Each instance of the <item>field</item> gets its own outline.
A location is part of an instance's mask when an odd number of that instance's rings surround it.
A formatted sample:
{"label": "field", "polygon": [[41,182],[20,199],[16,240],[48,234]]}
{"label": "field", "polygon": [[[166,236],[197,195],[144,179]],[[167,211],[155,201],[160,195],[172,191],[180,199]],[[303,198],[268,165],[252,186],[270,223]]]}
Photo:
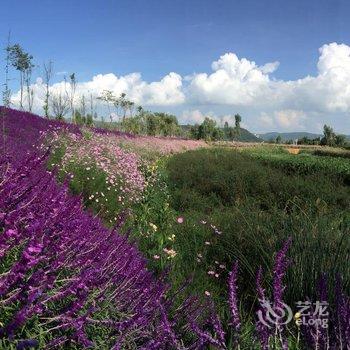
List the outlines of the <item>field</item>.
{"label": "field", "polygon": [[[303,147],[298,154],[291,154],[286,147],[256,144],[233,145],[171,138],[138,136],[44,119],[31,114],[2,108],[1,112],[2,136],[0,159],[0,349],[9,349],[253,349],[348,349],[350,345],[350,152],[343,150]],[[297,303],[311,302],[308,315],[300,314]],[[327,313],[317,315],[317,302],[327,303]],[[291,307],[291,319],[286,323],[284,305]],[[318,315],[327,328],[313,321]]]}

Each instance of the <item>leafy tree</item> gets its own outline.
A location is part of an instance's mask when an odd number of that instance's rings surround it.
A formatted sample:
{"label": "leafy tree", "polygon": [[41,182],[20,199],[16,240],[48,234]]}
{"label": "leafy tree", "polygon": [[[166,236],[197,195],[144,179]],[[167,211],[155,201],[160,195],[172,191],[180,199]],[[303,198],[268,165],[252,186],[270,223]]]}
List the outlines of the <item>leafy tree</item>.
{"label": "leafy tree", "polygon": [[84,123],[83,116],[79,110],[75,110],[74,115],[74,122],[79,125],[83,125]]}
{"label": "leafy tree", "polygon": [[155,136],[157,132],[157,121],[155,115],[151,113],[147,113],[146,120],[146,126],[147,134],[151,136]]}
{"label": "leafy tree", "polygon": [[281,135],[278,135],[276,138],[275,142],[277,143],[275,144],[280,144],[282,142],[282,138]]}
{"label": "leafy tree", "polygon": [[7,47],[8,54],[9,60],[14,68],[19,71],[20,77],[20,107],[23,111],[24,86],[26,85],[28,103],[29,111],[31,111],[33,102],[33,97],[34,91],[30,87],[31,77],[34,66],[32,62],[33,56],[25,52],[19,44],[15,44]]}
{"label": "leafy tree", "polygon": [[321,145],[335,146],[335,139],[336,135],[334,132],[332,127],[325,125],[324,126],[323,131],[324,135],[322,139],[321,140]]}
{"label": "leafy tree", "polygon": [[86,125],[89,126],[93,126],[93,117],[89,112],[86,116]]}
{"label": "leafy tree", "polygon": [[211,140],[215,140],[215,138],[217,135],[216,130],[217,126],[216,125],[216,121],[208,117],[207,116],[199,127],[198,134],[199,132],[199,138],[202,139],[210,141]]}
{"label": "leafy tree", "polygon": [[325,125],[324,126],[324,135],[321,140],[320,144],[323,145],[334,146],[338,147],[342,147],[346,145],[346,137],[343,135],[337,134],[334,132],[332,127]]}
{"label": "leafy tree", "polygon": [[346,144],[346,137],[345,135],[341,135],[339,134],[335,136],[335,140],[334,141],[336,146],[340,147],[344,147]]}
{"label": "leafy tree", "polygon": [[242,120],[242,117],[238,114],[237,114],[233,117],[235,117],[235,130],[237,135],[240,135],[240,124]]}
{"label": "leafy tree", "polygon": [[191,138],[196,139],[200,139],[199,132],[199,124],[196,124],[191,126],[190,131],[189,133]]}
{"label": "leafy tree", "polygon": [[224,137],[226,140],[230,139],[230,129],[229,125],[227,121],[225,121],[224,126]]}
{"label": "leafy tree", "polygon": [[320,144],[320,138],[317,138],[311,139],[305,136],[303,137],[299,139],[298,138],[297,144],[300,145],[316,145]]}
{"label": "leafy tree", "polygon": [[178,123],[176,116],[165,113],[154,113],[154,115],[156,119],[158,127],[158,133],[164,136],[174,136],[178,134],[180,129]]}

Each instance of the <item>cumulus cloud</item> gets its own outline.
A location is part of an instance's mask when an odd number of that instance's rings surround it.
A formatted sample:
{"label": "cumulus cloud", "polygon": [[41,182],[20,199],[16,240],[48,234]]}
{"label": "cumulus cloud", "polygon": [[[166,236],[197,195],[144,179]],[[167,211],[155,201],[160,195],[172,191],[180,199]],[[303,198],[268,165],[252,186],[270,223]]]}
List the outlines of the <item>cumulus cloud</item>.
{"label": "cumulus cloud", "polygon": [[304,124],[306,117],[305,112],[298,110],[280,110],[274,112],[270,115],[264,112],[260,114],[259,120],[260,124],[262,124],[266,129],[271,128],[276,128],[281,129],[286,131],[297,130],[302,130],[306,128]]}
{"label": "cumulus cloud", "polygon": [[207,116],[211,115],[209,114],[204,115],[201,111],[197,110],[187,110],[183,111],[181,118],[182,123],[187,124],[198,124],[202,123],[206,116]]}
{"label": "cumulus cloud", "polygon": [[[143,80],[140,73],[133,73],[119,77],[112,73],[106,74],[99,74],[93,77],[91,81],[83,82],[78,82],[76,89],[76,96],[80,96],[85,95],[86,97],[91,94],[95,97],[99,96],[104,90],[111,90],[117,97],[122,93],[126,93],[128,98],[137,104],[148,106],[168,106],[180,104],[185,101],[185,96],[182,90],[182,77],[176,73],[172,72],[165,76],[159,81],[148,83]],[[38,78],[32,86],[34,93],[34,110],[40,110],[44,102],[44,98],[45,88],[42,79]],[[66,93],[70,88],[68,83],[62,81],[52,85],[50,89],[52,94]],[[20,98],[20,91],[12,96],[12,102],[18,106]],[[75,102],[78,103],[78,97]]]}
{"label": "cumulus cloud", "polygon": [[241,106],[248,106],[261,109],[268,108],[298,109],[331,112],[340,112],[350,111],[350,86],[348,82],[350,78],[350,47],[343,44],[332,43],[319,48],[320,55],[317,66],[318,70],[317,76],[307,76],[301,79],[289,81],[271,79],[270,75],[278,68],[279,62],[268,63],[259,67],[254,61],[250,61],[244,58],[240,59],[234,53],[228,53],[222,56],[212,64],[213,74],[201,73],[193,75],[189,87],[189,98],[194,102],[206,104],[221,104]]}
{"label": "cumulus cloud", "polygon": [[205,104],[249,105],[256,103],[268,94],[269,75],[265,72],[270,72],[277,68],[278,64],[277,62],[267,64],[261,67],[257,66],[255,62],[243,58],[239,59],[235,53],[226,53],[216,61],[212,63],[212,68],[214,72],[212,74],[202,73],[196,74],[192,76],[188,90],[188,98],[194,102]]}
{"label": "cumulus cloud", "polygon": [[[183,111],[181,117],[180,115],[180,119],[181,123],[186,124],[201,124],[204,120],[207,117],[215,121],[216,121],[217,125],[221,126],[225,126],[224,125],[226,121],[230,126],[234,126],[235,122],[235,119],[234,114],[217,114],[212,111],[210,111],[206,113],[204,113],[197,109],[193,110],[187,110]],[[247,124],[243,122],[241,122],[241,127],[246,128]]]}

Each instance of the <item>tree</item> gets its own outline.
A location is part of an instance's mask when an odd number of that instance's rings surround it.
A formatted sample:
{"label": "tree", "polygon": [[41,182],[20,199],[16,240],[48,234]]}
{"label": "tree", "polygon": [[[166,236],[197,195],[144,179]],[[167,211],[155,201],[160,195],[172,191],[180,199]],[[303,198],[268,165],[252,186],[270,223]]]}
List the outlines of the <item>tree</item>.
{"label": "tree", "polygon": [[191,126],[190,131],[189,133],[191,138],[196,139],[200,139],[199,130],[199,124],[196,124]]}
{"label": "tree", "polygon": [[281,135],[278,135],[276,138],[275,142],[277,143],[275,144],[280,144],[282,142],[282,138]]}
{"label": "tree", "polygon": [[9,45],[7,48],[9,60],[14,68],[19,71],[20,77],[20,107],[23,111],[24,107],[23,106],[24,88],[26,84],[27,90],[28,105],[30,112],[32,108],[34,90],[30,88],[30,84],[32,72],[34,66],[32,62],[33,56],[28,53],[24,52],[22,48],[18,43],[13,45]]}
{"label": "tree", "polygon": [[335,136],[335,140],[334,141],[336,146],[338,147],[342,147],[346,145],[346,137],[345,135],[341,135],[339,134]]}
{"label": "tree", "polygon": [[322,139],[321,140],[321,145],[335,146],[335,141],[336,135],[333,130],[332,127],[325,125],[324,126],[323,131],[324,135]]}
{"label": "tree", "polygon": [[199,132],[199,137],[200,139],[204,139],[209,141],[214,139],[215,132],[216,126],[216,121],[210,118],[206,117],[202,123],[199,127],[198,134]]}
{"label": "tree", "polygon": [[241,116],[238,114],[237,114],[233,117],[235,117],[235,133],[237,136],[240,135],[240,124],[242,120]]}
{"label": "tree", "polygon": [[53,71],[53,63],[51,60],[47,62],[49,63],[44,63],[44,73],[45,93],[45,99],[43,109],[44,109],[45,117],[48,118],[49,118],[49,109],[50,89],[50,81],[52,77]]}
{"label": "tree", "polygon": [[66,94],[64,96],[60,91],[60,93],[52,95],[51,98],[52,112],[56,119],[60,120],[64,120],[64,116],[68,113],[70,107],[70,103],[68,98]]}
{"label": "tree", "polygon": [[[77,83],[76,77],[74,72],[69,77],[69,87],[70,85],[69,93],[66,89],[67,100],[68,100],[72,115],[72,120],[74,124],[75,122],[75,109],[74,102],[76,89]],[[65,78],[65,83],[66,81],[66,76]]]}
{"label": "tree", "polygon": [[5,62],[6,62],[5,67],[5,77],[4,90],[2,94],[2,98],[3,104],[5,107],[9,107],[10,106],[11,96],[11,91],[9,87],[9,77],[10,57],[10,50],[9,52],[10,42],[11,33],[9,30],[7,44],[5,51],[6,51],[6,55]]}
{"label": "tree", "polygon": [[[92,118],[95,112],[96,114],[95,110],[95,106],[93,96],[91,92],[90,95],[90,114]],[[90,123],[93,124],[93,123],[94,122]]]}
{"label": "tree", "polygon": [[98,100],[100,100],[106,104],[109,112],[109,117],[111,114],[111,105],[115,105],[116,101],[116,97],[114,95],[112,91],[108,90],[103,90],[100,96],[97,97]]}
{"label": "tree", "polygon": [[83,117],[80,111],[79,110],[75,110],[74,115],[74,119],[76,124],[79,125],[83,125],[84,123]]}
{"label": "tree", "polygon": [[179,133],[179,127],[177,118],[173,115],[165,113],[161,113],[158,112],[154,113],[154,114],[157,126],[157,133],[162,135],[165,136],[173,136]]}
{"label": "tree", "polygon": [[86,117],[86,104],[85,95],[82,95],[80,99],[80,112],[82,117]]}
{"label": "tree", "polygon": [[89,113],[86,115],[86,125],[89,126],[93,126],[93,115]]}
{"label": "tree", "polygon": [[34,66],[30,61],[30,63],[28,67],[24,72],[24,79],[26,87],[27,95],[28,109],[30,113],[32,110],[34,98],[34,90],[31,86],[32,68],[33,70]]}
{"label": "tree", "polygon": [[146,126],[147,134],[151,136],[155,136],[157,132],[157,124],[156,117],[151,113],[147,113],[146,118]]}

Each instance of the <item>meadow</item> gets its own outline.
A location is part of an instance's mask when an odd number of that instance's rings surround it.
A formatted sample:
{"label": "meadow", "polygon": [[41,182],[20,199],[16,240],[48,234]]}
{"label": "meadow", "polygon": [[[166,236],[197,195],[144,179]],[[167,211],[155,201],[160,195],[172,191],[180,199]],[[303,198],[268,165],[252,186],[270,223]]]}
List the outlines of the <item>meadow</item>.
{"label": "meadow", "polygon": [[[1,108],[2,134],[0,174],[0,348],[14,349],[223,349],[347,349],[350,345],[350,186],[350,154],[344,150],[303,150],[298,154],[291,154],[283,147],[262,145],[251,147],[234,148],[197,141],[172,138],[141,136],[47,120],[27,113]],[[322,315],[329,328],[311,322],[316,312],[304,316],[308,325],[298,323],[297,301],[327,302],[329,315]],[[281,312],[285,303],[291,307],[294,317],[287,325]],[[272,311],[275,320],[269,324],[267,314]]]}

